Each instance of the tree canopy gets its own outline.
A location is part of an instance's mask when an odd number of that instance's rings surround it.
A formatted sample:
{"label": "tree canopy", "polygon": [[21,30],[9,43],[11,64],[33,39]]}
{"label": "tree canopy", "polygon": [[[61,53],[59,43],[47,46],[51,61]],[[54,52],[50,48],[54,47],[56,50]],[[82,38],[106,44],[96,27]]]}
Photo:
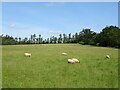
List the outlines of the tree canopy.
{"label": "tree canopy", "polygon": [[0,38],[2,38],[2,43],[0,43],[0,44],[4,45],[8,45],[23,44],[41,44],[45,43],[43,44],[54,43],[79,43],[85,45],[94,45],[98,46],[113,47],[120,48],[120,37],[119,39],[120,33],[120,28],[115,26],[108,26],[104,28],[103,28],[101,32],[99,33],[97,33],[93,31],[90,29],[84,29],[78,33],[77,32],[74,34],[69,33],[68,35],[64,33],[65,34],[60,34],[59,37],[52,36],[52,37],[45,39],[43,39],[42,35],[39,34],[38,38],[36,34],[31,35],[28,39],[28,37],[23,38],[23,39],[20,37],[15,37],[15,38],[11,36],[7,35],[0,35]]}

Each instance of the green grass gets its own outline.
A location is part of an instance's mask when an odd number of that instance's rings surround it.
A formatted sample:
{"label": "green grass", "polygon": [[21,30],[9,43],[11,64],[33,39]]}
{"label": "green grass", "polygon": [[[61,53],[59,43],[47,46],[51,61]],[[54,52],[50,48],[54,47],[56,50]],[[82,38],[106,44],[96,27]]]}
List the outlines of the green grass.
{"label": "green grass", "polygon": [[[3,53],[2,57],[3,67],[3,87],[6,88],[117,88],[118,86],[118,49],[112,48],[100,47],[96,47],[87,45],[71,44],[48,44],[47,46],[41,45],[15,45],[3,46]],[[67,61],[68,58],[74,58],[72,57],[79,59],[81,63],[72,64],[68,64]],[[33,56],[29,57],[25,57],[24,54],[26,52],[31,52]],[[104,57],[108,54],[112,57],[109,60]],[[69,55],[65,56],[62,56],[61,53],[65,52]]]}
{"label": "green grass", "polygon": [[2,46],[0,44],[0,90],[2,87]]}

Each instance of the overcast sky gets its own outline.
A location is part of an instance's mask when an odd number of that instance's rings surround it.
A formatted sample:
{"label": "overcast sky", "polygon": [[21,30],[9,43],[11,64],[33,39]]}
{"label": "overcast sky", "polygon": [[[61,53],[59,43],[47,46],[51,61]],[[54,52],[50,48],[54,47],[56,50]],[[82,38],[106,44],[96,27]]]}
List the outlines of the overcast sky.
{"label": "overcast sky", "polygon": [[52,36],[52,35],[57,36],[61,33],[70,33],[74,34],[75,32],[79,32],[84,28],[89,28],[94,31],[96,32],[100,32],[104,27],[112,25],[117,26],[118,26],[118,3],[116,2],[15,2],[3,2],[2,7],[2,23],[3,29],[2,33],[5,34],[11,35],[15,37],[28,37],[32,34],[40,34],[45,38]]}

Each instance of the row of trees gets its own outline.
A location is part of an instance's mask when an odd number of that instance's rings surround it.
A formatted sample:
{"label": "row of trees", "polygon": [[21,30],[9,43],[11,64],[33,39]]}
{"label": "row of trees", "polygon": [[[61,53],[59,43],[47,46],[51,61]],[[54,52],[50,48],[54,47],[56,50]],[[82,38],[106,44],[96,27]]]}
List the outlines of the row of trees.
{"label": "row of trees", "polygon": [[103,29],[102,30],[100,33],[97,33],[93,31],[90,30],[92,29],[83,29],[81,32],[73,34],[69,33],[70,34],[60,34],[59,37],[52,36],[52,37],[45,39],[43,39],[43,38],[40,34],[37,38],[36,34],[31,35],[30,38],[25,37],[24,39],[23,39],[19,37],[12,38],[14,37],[7,35],[3,36],[5,35],[1,35],[0,37],[2,38],[2,44],[5,45],[21,44],[40,44],[55,43],[79,43],[84,45],[88,44],[86,45],[91,45],[104,46],[115,47],[119,48],[120,46],[120,37],[119,39],[120,33],[120,28],[115,26],[108,26]]}

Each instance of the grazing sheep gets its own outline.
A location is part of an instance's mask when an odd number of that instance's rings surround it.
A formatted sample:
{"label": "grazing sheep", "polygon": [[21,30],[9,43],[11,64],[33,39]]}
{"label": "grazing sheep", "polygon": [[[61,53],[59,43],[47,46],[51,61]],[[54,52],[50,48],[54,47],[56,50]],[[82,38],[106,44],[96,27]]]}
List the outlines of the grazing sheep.
{"label": "grazing sheep", "polygon": [[68,59],[68,63],[70,63],[74,64],[76,62],[71,59]]}
{"label": "grazing sheep", "polygon": [[30,53],[24,53],[24,56],[29,57],[33,54]]}
{"label": "grazing sheep", "polygon": [[105,56],[107,57],[105,58],[110,59],[110,56],[108,55]]}
{"label": "grazing sheep", "polygon": [[74,58],[71,59],[77,63],[81,63],[80,62],[78,59]]}
{"label": "grazing sheep", "polygon": [[62,55],[67,56],[67,53],[62,53]]}

